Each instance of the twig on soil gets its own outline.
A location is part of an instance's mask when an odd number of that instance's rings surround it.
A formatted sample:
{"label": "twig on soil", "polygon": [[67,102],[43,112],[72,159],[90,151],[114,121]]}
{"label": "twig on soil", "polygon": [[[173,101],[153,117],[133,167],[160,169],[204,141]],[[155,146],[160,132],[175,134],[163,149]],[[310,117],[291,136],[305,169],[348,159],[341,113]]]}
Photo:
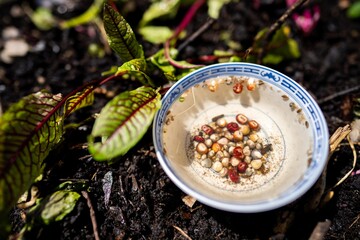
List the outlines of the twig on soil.
{"label": "twig on soil", "polygon": [[349,230],[360,218],[360,214],[358,214],[358,215],[355,219],[350,225],[348,228]]}
{"label": "twig on soil", "polygon": [[318,222],[311,235],[309,239],[310,240],[322,240],[329,229],[330,227],[331,221],[327,220],[323,221],[325,222]]}
{"label": "twig on soil", "polygon": [[87,200],[87,204],[90,210],[90,216],[93,228],[93,231],[95,240],[100,240],[97,228],[97,223],[95,215],[95,212],[92,205],[91,201],[87,192],[85,191],[81,191],[83,197]]}
{"label": "twig on soil", "polygon": [[317,101],[320,104],[322,104],[329,101],[341,96],[346,95],[353,92],[358,90],[360,89],[360,85],[358,85],[353,87],[352,87],[348,89],[342,90],[344,91],[337,92],[328,96]]}
{"label": "twig on soil", "polygon": [[262,63],[263,55],[264,57],[266,51],[265,50],[267,44],[268,44],[272,37],[275,33],[281,26],[291,15],[291,14],[307,1],[308,0],[299,0],[289,8],[287,10],[276,22],[272,24],[268,31],[266,33],[265,37],[263,38],[261,47],[259,50],[257,60],[258,64],[260,64]]}
{"label": "twig on soil", "polygon": [[343,178],[334,185],[331,189],[333,189],[338,186],[348,178],[351,174],[355,168],[357,160],[357,155],[356,150],[353,143],[350,138],[348,134],[347,137],[347,139],[352,150],[353,154],[353,161],[352,168],[345,174]]}
{"label": "twig on soil", "polygon": [[179,52],[184,48],[191,42],[194,40],[211,26],[215,21],[215,19],[211,18],[209,18],[198,30],[193,33],[182,43],[181,43],[177,49]]}
{"label": "twig on soil", "polygon": [[183,230],[175,225],[173,225],[174,228],[179,231],[181,235],[183,235],[186,239],[191,240],[193,239],[187,235]]}

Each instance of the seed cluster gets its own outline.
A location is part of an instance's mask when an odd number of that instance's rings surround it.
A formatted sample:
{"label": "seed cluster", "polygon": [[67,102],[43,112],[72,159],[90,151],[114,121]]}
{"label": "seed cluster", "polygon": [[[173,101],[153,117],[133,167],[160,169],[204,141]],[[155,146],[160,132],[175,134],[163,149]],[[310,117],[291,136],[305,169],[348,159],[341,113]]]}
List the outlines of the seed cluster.
{"label": "seed cluster", "polygon": [[271,145],[265,145],[263,140],[258,134],[260,127],[257,121],[248,119],[244,114],[238,114],[233,121],[227,121],[223,115],[214,117],[210,123],[202,125],[201,128],[196,130],[192,137],[194,145],[195,158],[199,160],[201,165],[206,168],[210,168],[223,177],[227,177],[233,182],[239,182],[240,177],[248,178],[255,174],[266,174],[269,170],[269,164],[267,160],[267,152],[271,149]]}

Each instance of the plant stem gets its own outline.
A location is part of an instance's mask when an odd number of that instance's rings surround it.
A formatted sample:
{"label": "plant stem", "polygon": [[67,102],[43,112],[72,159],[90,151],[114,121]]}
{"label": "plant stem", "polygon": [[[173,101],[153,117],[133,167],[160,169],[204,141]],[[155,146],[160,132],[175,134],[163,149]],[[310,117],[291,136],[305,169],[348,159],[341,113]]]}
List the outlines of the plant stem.
{"label": "plant stem", "polygon": [[287,10],[279,19],[274,22],[266,33],[266,34],[262,41],[262,45],[259,51],[257,58],[257,63],[260,64],[262,63],[262,60],[266,52],[266,47],[275,33],[281,26],[291,15],[291,14],[301,6],[308,0],[299,0],[289,8]]}
{"label": "plant stem", "polygon": [[170,53],[170,44],[171,40],[176,40],[179,35],[186,27],[192,19],[197,11],[205,2],[205,0],[197,0],[191,7],[183,19],[180,24],[176,29],[174,34],[168,39],[166,41],[164,44],[164,54],[169,63],[175,67],[180,68],[191,68],[198,67],[200,66],[193,65],[183,66],[177,63],[171,58]]}

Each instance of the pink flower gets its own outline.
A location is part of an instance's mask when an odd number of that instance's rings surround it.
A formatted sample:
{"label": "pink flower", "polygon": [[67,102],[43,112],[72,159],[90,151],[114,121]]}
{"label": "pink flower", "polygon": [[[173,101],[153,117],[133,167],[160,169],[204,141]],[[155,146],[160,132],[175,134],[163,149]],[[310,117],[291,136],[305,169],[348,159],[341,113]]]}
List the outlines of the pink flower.
{"label": "pink flower", "polygon": [[[296,24],[302,31],[305,35],[306,35],[312,32],[316,26],[320,18],[320,9],[318,5],[314,5],[310,10],[310,8],[306,8],[303,12],[302,14],[293,13],[292,17]],[[294,4],[297,0],[286,0],[287,6],[289,7]]]}

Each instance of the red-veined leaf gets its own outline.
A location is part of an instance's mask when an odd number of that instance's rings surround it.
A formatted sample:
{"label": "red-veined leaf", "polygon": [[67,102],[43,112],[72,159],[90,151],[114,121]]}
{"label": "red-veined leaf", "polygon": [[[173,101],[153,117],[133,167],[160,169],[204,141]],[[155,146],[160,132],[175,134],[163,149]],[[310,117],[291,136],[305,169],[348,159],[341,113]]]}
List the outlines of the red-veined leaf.
{"label": "red-veined leaf", "polygon": [[137,41],[134,32],[130,26],[123,17],[108,4],[104,4],[103,18],[104,26],[107,36],[110,47],[119,55],[122,61],[126,62],[133,59],[140,58],[144,58],[144,53],[141,45]]}
{"label": "red-veined leaf", "polygon": [[66,100],[64,111],[65,111],[65,116],[67,116],[77,110],[84,107],[92,105],[94,100],[94,87],[95,86],[91,85],[82,90],[68,97]]}
{"label": "red-veined leaf", "polygon": [[12,105],[3,115],[0,119],[0,212],[4,211],[15,203],[17,199],[31,184],[36,177],[41,173],[43,160],[48,154],[52,147],[59,142],[63,133],[63,120],[61,111],[53,109],[60,102],[62,98],[60,94],[55,95],[42,91],[37,93],[26,96],[17,103]]}
{"label": "red-veined leaf", "polygon": [[[89,150],[90,152],[96,160],[112,162],[111,158],[125,154],[128,150],[136,144],[146,132],[151,123],[155,113],[161,104],[159,93],[150,87],[141,87],[135,90],[123,92],[117,96],[112,100],[101,110],[100,115],[96,120],[91,134],[89,137]],[[95,142],[97,138],[102,138],[102,142]]]}
{"label": "red-veined leaf", "polygon": [[155,86],[153,82],[150,77],[146,74],[147,70],[147,63],[145,59],[141,58],[139,59],[134,59],[124,63],[123,65],[119,67],[116,73],[116,75],[122,74],[124,73],[128,74],[133,77],[144,85],[149,85],[154,87]]}

